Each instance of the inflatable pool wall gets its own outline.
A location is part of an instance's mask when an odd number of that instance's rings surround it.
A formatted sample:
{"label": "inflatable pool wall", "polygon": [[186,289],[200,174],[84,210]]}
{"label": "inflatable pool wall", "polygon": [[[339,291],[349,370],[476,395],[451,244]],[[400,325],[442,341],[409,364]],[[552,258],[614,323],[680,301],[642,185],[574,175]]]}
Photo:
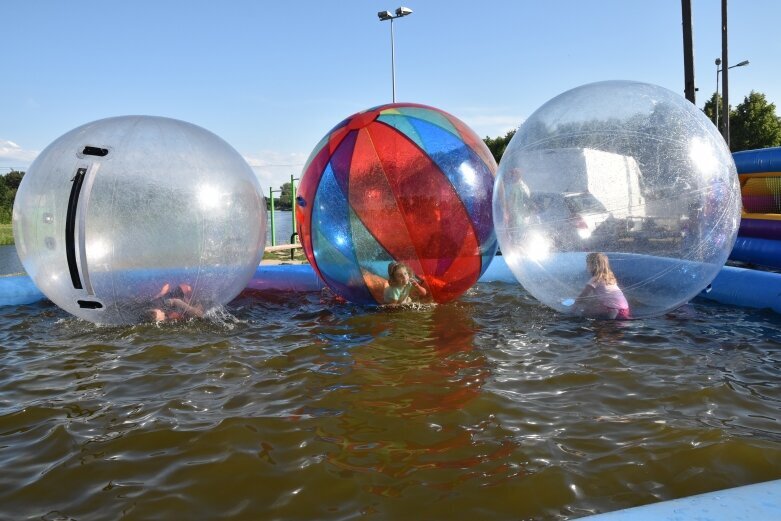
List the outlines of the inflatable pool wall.
{"label": "inflatable pool wall", "polygon": [[748,521],[781,520],[781,480],[744,486],[677,499],[586,517],[588,521]]}
{"label": "inflatable pool wall", "polygon": [[[701,293],[700,297],[726,304],[755,308],[769,308],[781,314],[781,275],[774,273],[726,266],[721,270],[712,284]],[[309,264],[271,265],[262,264],[258,267],[244,292],[272,291],[295,292],[314,292],[323,289],[324,285]],[[0,277],[0,306],[14,306],[32,304],[45,298],[27,275]],[[480,278],[478,283],[497,282],[518,284],[503,257],[498,256],[491,264]]]}

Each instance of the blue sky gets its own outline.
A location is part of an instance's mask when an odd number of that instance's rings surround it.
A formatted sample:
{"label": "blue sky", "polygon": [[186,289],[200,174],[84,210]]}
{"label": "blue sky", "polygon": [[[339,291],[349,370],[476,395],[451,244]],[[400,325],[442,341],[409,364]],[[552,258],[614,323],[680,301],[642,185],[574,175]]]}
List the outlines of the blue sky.
{"label": "blue sky", "polygon": [[[658,84],[683,95],[683,61],[680,0],[627,1],[513,0],[470,2],[459,0],[406,0],[402,3],[370,0],[307,1],[213,0],[147,0],[121,1],[3,0],[0,5],[4,50],[0,68],[0,174],[12,167],[26,168],[41,150],[62,134],[89,121],[117,115],[146,114],[178,118],[205,127],[233,145],[254,168],[265,191],[299,173],[311,150],[331,127],[354,112],[391,101],[390,22],[379,22],[376,12],[406,5],[415,13],[395,22],[397,100],[428,104],[450,112],[470,125],[481,136],[497,136],[516,126],[553,96],[585,83],[611,79],[628,79]],[[730,63],[750,59],[751,65],[730,71],[730,101],[735,106],[753,89],[765,93],[771,102],[781,104],[781,42],[775,33],[781,16],[781,2],[774,0],[730,1]],[[697,106],[715,92],[715,58],[721,57],[720,0],[693,0]]]}

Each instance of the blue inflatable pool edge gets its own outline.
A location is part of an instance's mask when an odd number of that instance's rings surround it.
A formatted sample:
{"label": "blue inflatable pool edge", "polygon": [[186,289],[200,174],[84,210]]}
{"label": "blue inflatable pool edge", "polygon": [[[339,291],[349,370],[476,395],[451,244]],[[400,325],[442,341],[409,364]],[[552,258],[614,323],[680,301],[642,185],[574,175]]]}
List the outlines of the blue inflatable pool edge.
{"label": "blue inflatable pool edge", "polygon": [[45,299],[44,295],[40,292],[33,282],[31,278],[26,275],[10,276],[0,278],[0,306],[14,306],[30,304]]}
{"label": "blue inflatable pool edge", "polygon": [[[781,314],[781,274],[734,267],[724,266],[709,287],[701,293],[700,297],[724,304],[750,308],[769,309]],[[247,286],[246,291],[284,291],[309,292],[321,290],[324,286],[310,265],[306,264],[261,264]],[[45,298],[27,275],[0,277],[0,306],[17,306],[35,303]],[[503,257],[497,256],[479,280],[480,283],[493,282],[516,283],[515,279]]]}
{"label": "blue inflatable pool edge", "polygon": [[636,507],[585,517],[590,521],[683,521],[687,520],[708,521],[746,521],[781,520],[781,480],[767,482],[749,485]]}

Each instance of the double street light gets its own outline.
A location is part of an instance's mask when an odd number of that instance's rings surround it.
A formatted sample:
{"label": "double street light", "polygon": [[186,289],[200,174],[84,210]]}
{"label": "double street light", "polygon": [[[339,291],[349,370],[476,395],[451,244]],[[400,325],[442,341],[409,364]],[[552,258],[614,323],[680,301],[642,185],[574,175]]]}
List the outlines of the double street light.
{"label": "double street light", "polygon": [[392,81],[392,100],[395,104],[395,56],[394,43],[393,20],[399,18],[410,15],[413,11],[407,7],[401,6],[395,10],[395,15],[388,11],[382,11],[377,13],[379,20],[382,21],[390,20],[391,47]]}
{"label": "double street light", "polygon": [[[720,73],[724,70],[720,68],[722,61],[719,57],[715,59],[716,71],[716,94],[714,111],[715,113],[715,125],[718,130],[719,114],[719,85]],[[735,68],[749,65],[749,60],[744,60],[735,65],[727,67],[728,70]],[[722,102],[722,108],[727,107],[723,110],[728,110],[728,99],[725,98]],[[728,137],[728,128],[722,134]],[[728,121],[724,123],[728,126]]]}

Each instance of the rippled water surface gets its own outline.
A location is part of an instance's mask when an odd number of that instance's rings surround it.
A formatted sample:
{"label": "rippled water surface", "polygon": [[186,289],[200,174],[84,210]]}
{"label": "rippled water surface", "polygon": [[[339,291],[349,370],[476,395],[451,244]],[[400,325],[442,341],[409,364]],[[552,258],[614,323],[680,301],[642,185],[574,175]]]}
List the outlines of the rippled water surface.
{"label": "rippled water surface", "polygon": [[452,520],[565,519],[781,477],[781,316],[772,313],[721,306],[698,300],[662,318],[625,323],[588,321],[563,317],[541,306],[515,285],[481,284],[457,303],[424,309],[385,311],[348,306],[321,294],[257,294],[236,300],[218,320],[109,329],[78,321],[50,304],[0,309],[0,519],[317,519],[443,519]]}

